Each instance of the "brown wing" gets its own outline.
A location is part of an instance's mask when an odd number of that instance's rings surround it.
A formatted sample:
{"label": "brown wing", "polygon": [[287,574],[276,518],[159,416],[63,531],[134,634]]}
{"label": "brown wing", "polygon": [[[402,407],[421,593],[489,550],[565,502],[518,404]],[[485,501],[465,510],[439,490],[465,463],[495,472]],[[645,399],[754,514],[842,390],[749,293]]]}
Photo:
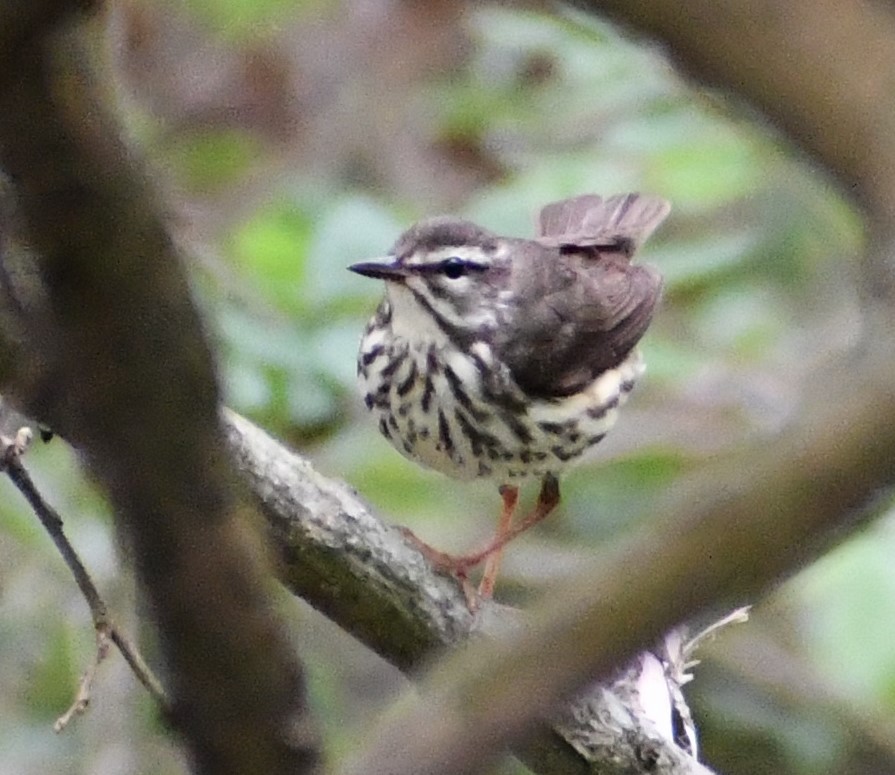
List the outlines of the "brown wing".
{"label": "brown wing", "polygon": [[661,292],[661,278],[653,268],[631,265],[630,255],[664,218],[670,208],[664,200],[632,194],[603,200],[595,196],[585,196],[547,206],[541,213],[540,237],[534,242],[519,244],[520,260],[514,261],[512,282],[514,305],[510,311],[510,321],[496,334],[495,345],[499,357],[506,363],[517,383],[529,394],[543,398],[567,396],[581,390],[600,373],[619,364],[627,356],[646,331]]}

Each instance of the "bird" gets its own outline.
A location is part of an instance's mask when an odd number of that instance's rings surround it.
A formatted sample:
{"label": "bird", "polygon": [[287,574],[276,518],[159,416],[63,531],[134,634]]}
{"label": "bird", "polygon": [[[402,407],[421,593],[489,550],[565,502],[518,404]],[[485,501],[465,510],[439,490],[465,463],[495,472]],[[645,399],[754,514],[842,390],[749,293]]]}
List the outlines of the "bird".
{"label": "bird", "polygon": [[[496,483],[503,503],[495,535],[485,546],[461,556],[440,552],[404,528],[404,533],[440,569],[462,580],[470,605],[492,596],[505,545],[550,514],[560,502],[559,476],[605,436],[645,367],[637,345],[651,323],[663,287],[657,269],[631,261],[636,251],[667,216],[671,204],[658,196],[629,193],[606,197],[590,193],[548,204],[540,210],[534,239],[504,237],[459,217],[435,215],[407,228],[384,258],[352,264],[350,271],[385,283],[385,295],[362,334],[357,361],[358,379],[364,402],[385,438],[408,459],[459,480],[487,479]],[[535,508],[514,522],[521,484],[532,479],[541,481]],[[469,570],[485,562],[476,599],[468,582]]]}

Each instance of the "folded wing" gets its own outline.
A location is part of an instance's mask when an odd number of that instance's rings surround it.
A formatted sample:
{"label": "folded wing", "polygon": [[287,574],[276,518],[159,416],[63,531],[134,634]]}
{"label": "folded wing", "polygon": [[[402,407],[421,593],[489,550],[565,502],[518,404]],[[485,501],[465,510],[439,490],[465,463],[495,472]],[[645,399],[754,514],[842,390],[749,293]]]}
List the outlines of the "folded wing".
{"label": "folded wing", "polygon": [[651,268],[630,263],[633,254],[670,211],[669,203],[657,197],[628,194],[604,199],[595,195],[585,195],[546,206],[541,212],[538,243],[557,250],[546,250],[513,276],[515,306],[511,324],[497,334],[495,345],[518,385],[530,395],[545,398],[568,396],[583,389],[602,372],[616,366],[624,360],[646,331],[661,293],[661,276]]}

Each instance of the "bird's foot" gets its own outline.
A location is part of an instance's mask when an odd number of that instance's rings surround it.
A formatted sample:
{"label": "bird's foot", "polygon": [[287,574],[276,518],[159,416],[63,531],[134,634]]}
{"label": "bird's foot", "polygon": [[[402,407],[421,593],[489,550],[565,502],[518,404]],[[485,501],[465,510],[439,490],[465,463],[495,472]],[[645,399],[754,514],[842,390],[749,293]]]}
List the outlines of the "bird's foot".
{"label": "bird's foot", "polygon": [[[548,474],[543,481],[538,500],[532,512],[514,526],[512,520],[518,498],[518,488],[504,485],[500,490],[503,501],[503,510],[496,534],[485,546],[476,551],[461,555],[453,555],[437,549],[422,540],[406,527],[399,528],[402,534],[431,564],[436,571],[451,576],[457,580],[464,594],[470,611],[476,613],[481,602],[492,597],[504,546],[512,540],[545,518],[559,503],[559,490],[557,478]],[[471,584],[468,571],[486,562],[482,579],[477,589]]]}
{"label": "bird's foot", "polygon": [[458,581],[465,598],[469,609],[474,614],[478,609],[481,597],[469,578],[469,571],[486,559],[487,555],[479,552],[463,555],[455,555],[444,552],[433,547],[421,539],[411,529],[401,526],[399,530],[404,538],[416,548],[429,562],[436,572],[450,576]]}

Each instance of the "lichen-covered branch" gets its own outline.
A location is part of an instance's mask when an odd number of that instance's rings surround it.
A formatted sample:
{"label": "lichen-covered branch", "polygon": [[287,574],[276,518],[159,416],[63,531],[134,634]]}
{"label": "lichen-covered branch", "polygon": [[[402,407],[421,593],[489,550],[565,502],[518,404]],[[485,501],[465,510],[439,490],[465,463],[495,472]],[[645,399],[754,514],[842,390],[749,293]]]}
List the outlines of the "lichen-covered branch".
{"label": "lichen-covered branch", "polygon": [[[438,664],[413,697],[377,729],[360,755],[341,771],[347,774],[477,773],[502,746],[520,744],[538,722],[553,710],[589,676],[605,676],[676,623],[718,606],[758,598],[767,588],[808,561],[859,518],[878,514],[880,495],[895,486],[895,358],[888,346],[818,378],[802,419],[780,437],[706,470],[705,479],[677,491],[668,503],[660,505],[654,525],[602,555],[602,560],[551,592],[522,631],[479,643]],[[861,374],[861,391],[853,390],[855,373]],[[424,730],[435,729],[439,735],[424,738]]]}
{"label": "lichen-covered branch", "polygon": [[[232,411],[224,410],[222,416],[227,439],[237,464],[265,514],[280,562],[279,573],[284,583],[386,659],[408,672],[431,660],[434,653],[453,647],[470,638],[523,632],[528,622],[521,612],[489,602],[483,603],[475,617],[469,612],[465,595],[456,581],[434,572],[420,553],[395,528],[384,523],[346,484],[323,477],[311,464]],[[623,671],[604,686],[594,686],[561,712],[561,720],[552,729],[546,725],[514,751],[536,772],[546,775],[604,773],[706,774],[707,770],[661,735],[631,698],[639,671]]]}

